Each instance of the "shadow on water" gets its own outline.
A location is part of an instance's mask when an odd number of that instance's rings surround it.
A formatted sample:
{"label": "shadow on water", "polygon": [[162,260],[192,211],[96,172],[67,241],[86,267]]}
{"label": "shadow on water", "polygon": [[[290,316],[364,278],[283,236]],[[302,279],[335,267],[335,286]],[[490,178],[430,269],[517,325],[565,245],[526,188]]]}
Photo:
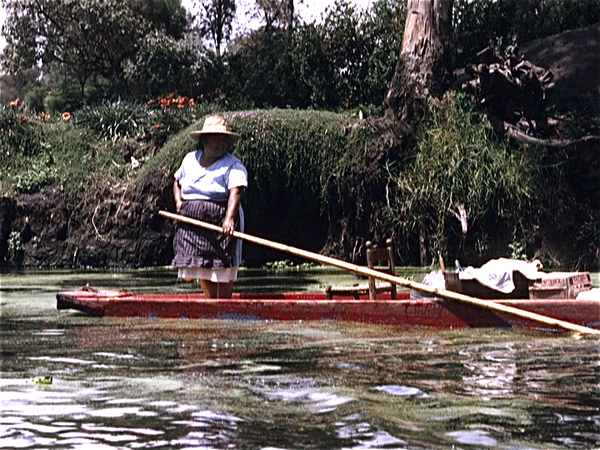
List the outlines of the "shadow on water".
{"label": "shadow on water", "polygon": [[[594,448],[600,446],[599,339],[569,335],[490,329],[467,330],[413,330],[353,324],[310,322],[283,323],[92,318],[55,309],[56,290],[92,285],[141,291],[197,289],[194,285],[177,283],[171,270],[156,269],[140,271],[40,272],[3,274],[0,292],[1,375],[0,382],[0,448],[182,448],[439,449],[525,449]],[[301,272],[248,271],[241,277],[238,289],[321,289],[328,284],[354,284],[353,276],[318,269]]]}

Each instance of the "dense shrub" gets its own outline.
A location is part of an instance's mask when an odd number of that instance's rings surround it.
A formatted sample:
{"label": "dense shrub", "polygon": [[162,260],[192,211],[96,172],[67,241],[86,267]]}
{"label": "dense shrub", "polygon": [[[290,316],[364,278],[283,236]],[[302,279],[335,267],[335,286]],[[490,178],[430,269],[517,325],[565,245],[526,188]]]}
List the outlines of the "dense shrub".
{"label": "dense shrub", "polygon": [[133,60],[127,62],[125,69],[125,76],[134,98],[150,98],[162,95],[168,95],[175,87],[181,95],[195,96],[209,89],[205,86],[207,78],[206,68],[209,64],[206,53],[200,42],[196,42],[191,35],[184,39],[177,40],[157,31],[146,36],[140,49]]}
{"label": "dense shrub", "polygon": [[312,23],[299,25],[292,30],[265,28],[239,39],[224,56],[226,76],[222,78],[221,88],[228,98],[239,103],[246,102],[260,108],[277,107],[315,108],[329,110],[336,110],[364,105],[381,105],[394,71],[399,53],[404,13],[404,3],[392,0],[382,0],[377,2],[369,12],[361,12],[347,2],[336,2],[333,8],[327,11],[321,24]]}
{"label": "dense shrub", "polygon": [[[366,197],[369,193],[361,190],[362,181],[359,176],[360,164],[366,147],[364,141],[372,135],[365,121],[358,121],[357,114],[337,114],[328,112],[273,109],[224,113],[229,126],[241,134],[242,138],[236,146],[234,153],[244,161],[249,173],[249,186],[243,203],[247,219],[247,231],[277,241],[317,251],[322,249],[331,233],[338,234],[337,228],[341,226],[340,196],[344,196],[353,207],[369,203]],[[171,180],[185,153],[194,149],[193,141],[186,134],[203,123],[202,118],[198,123],[176,136],[164,146],[157,159],[163,163],[159,167],[151,160],[143,170],[147,174],[158,169]],[[263,249],[252,248],[255,261],[264,262],[267,252]],[[347,220],[368,223],[368,218],[359,214]]]}

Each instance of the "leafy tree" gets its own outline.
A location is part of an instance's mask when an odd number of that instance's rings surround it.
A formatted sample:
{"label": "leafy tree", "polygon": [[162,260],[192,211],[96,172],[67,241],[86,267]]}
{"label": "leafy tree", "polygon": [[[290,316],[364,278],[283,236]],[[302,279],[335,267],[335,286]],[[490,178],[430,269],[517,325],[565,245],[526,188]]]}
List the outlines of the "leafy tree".
{"label": "leafy tree", "polygon": [[99,75],[108,78],[121,73],[123,69],[123,61],[135,54],[145,33],[148,29],[148,22],[141,16],[132,12],[131,3],[115,0],[6,0],[5,5],[8,15],[4,31],[7,41],[4,61],[7,69],[13,73],[38,65],[43,67],[55,64],[79,82],[82,95],[87,82],[92,76]]}
{"label": "leafy tree", "polygon": [[186,35],[184,39],[177,40],[158,30],[147,35],[135,57],[128,61],[125,66],[125,76],[135,98],[149,98],[168,94],[176,88],[181,95],[196,96],[204,90],[202,85],[207,77],[206,72],[212,64],[204,48],[195,38],[193,34]]}
{"label": "leafy tree", "polygon": [[151,23],[151,29],[161,31],[167,36],[177,41],[183,39],[191,24],[192,19],[187,11],[181,4],[181,0],[147,0],[139,1],[132,1],[131,8]]}
{"label": "leafy tree", "polygon": [[36,88],[39,84],[40,70],[36,66],[16,74],[4,74],[0,75],[0,104],[9,104],[9,102],[19,98],[24,99],[28,92],[32,89]]}
{"label": "leafy tree", "polygon": [[210,36],[214,44],[218,59],[221,57],[221,49],[223,42],[228,40],[231,35],[233,19],[235,18],[236,6],[235,0],[202,0],[200,3],[204,11],[200,27],[202,32]]}
{"label": "leafy tree", "polygon": [[266,30],[270,30],[276,27],[285,27],[289,29],[293,28],[294,16],[294,4],[293,0],[256,0],[254,17],[263,22]]}
{"label": "leafy tree", "polygon": [[[9,74],[20,74],[32,67],[40,68],[48,80],[60,80],[59,90],[63,90],[61,86],[68,87],[64,93],[69,97],[58,101],[76,108],[89,93],[85,88],[91,84],[98,87],[94,91],[110,96],[117,92],[124,97],[128,91],[124,78],[124,70],[127,61],[131,61],[147,41],[146,36],[156,30],[176,42],[189,28],[189,18],[179,0],[149,0],[143,2],[132,0],[3,0],[7,13],[7,21],[3,29],[7,42],[7,46],[1,58],[2,65]],[[70,80],[75,80],[79,87],[79,93],[73,98]]]}
{"label": "leafy tree", "polygon": [[378,0],[370,11],[363,13],[345,1],[339,1],[325,13],[323,23],[319,24],[313,23],[297,25],[291,32],[280,27],[262,28],[248,36],[238,38],[230,48],[226,57],[227,75],[224,79],[223,89],[226,96],[240,100],[244,99],[255,106],[270,106],[329,109],[350,108],[362,105],[381,104],[390,82],[399,53],[400,41],[396,38],[402,28],[405,8],[401,0]]}

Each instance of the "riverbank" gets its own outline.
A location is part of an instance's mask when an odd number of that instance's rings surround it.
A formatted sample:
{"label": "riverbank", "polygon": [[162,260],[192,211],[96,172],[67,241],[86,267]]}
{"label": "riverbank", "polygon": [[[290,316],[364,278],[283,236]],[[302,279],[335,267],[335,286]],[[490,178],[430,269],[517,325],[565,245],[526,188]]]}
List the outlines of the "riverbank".
{"label": "riverbank", "polygon": [[[600,264],[600,157],[598,139],[581,141],[566,147],[523,146],[493,135],[476,105],[460,92],[450,92],[433,110],[404,148],[382,151],[372,120],[377,114],[373,108],[339,112],[280,110],[220,111],[243,137],[235,151],[249,169],[251,183],[243,202],[247,218],[247,233],[350,261],[364,263],[364,242],[394,238],[400,265],[427,265],[441,251],[448,262],[458,258],[464,265],[478,265],[494,257],[540,258],[546,268],[597,269]],[[0,160],[0,267],[144,267],[169,264],[172,254],[173,224],[157,216],[160,210],[173,211],[172,176],[185,153],[194,149],[187,132],[201,126],[205,114],[216,112],[213,104],[194,105],[174,96],[144,106],[120,102],[56,118],[28,115],[17,106],[0,110],[3,133]],[[599,80],[590,75],[598,61],[568,56],[579,63],[556,71],[552,106],[560,115],[561,135],[573,139],[589,134],[598,134],[598,121],[583,111],[567,113],[561,110],[561,99],[574,96],[572,79],[588,80],[580,88],[588,100],[598,93]],[[530,60],[548,54],[548,47],[569,48],[569,37],[589,44],[572,47],[581,53],[597,46],[598,26],[583,33],[572,33],[524,48]],[[254,267],[288,257],[254,246],[245,246],[245,264]],[[555,51],[547,64],[552,68],[567,64],[563,52]]]}

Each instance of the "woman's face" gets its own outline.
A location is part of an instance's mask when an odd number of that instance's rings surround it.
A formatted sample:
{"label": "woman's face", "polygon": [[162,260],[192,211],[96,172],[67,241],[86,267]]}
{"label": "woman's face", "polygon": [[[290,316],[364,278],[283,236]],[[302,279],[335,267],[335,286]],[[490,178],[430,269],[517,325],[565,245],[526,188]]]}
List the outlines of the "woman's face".
{"label": "woman's face", "polygon": [[221,157],[225,155],[229,149],[229,140],[227,136],[218,134],[210,134],[201,137],[202,143],[204,150],[210,157],[217,158]]}

